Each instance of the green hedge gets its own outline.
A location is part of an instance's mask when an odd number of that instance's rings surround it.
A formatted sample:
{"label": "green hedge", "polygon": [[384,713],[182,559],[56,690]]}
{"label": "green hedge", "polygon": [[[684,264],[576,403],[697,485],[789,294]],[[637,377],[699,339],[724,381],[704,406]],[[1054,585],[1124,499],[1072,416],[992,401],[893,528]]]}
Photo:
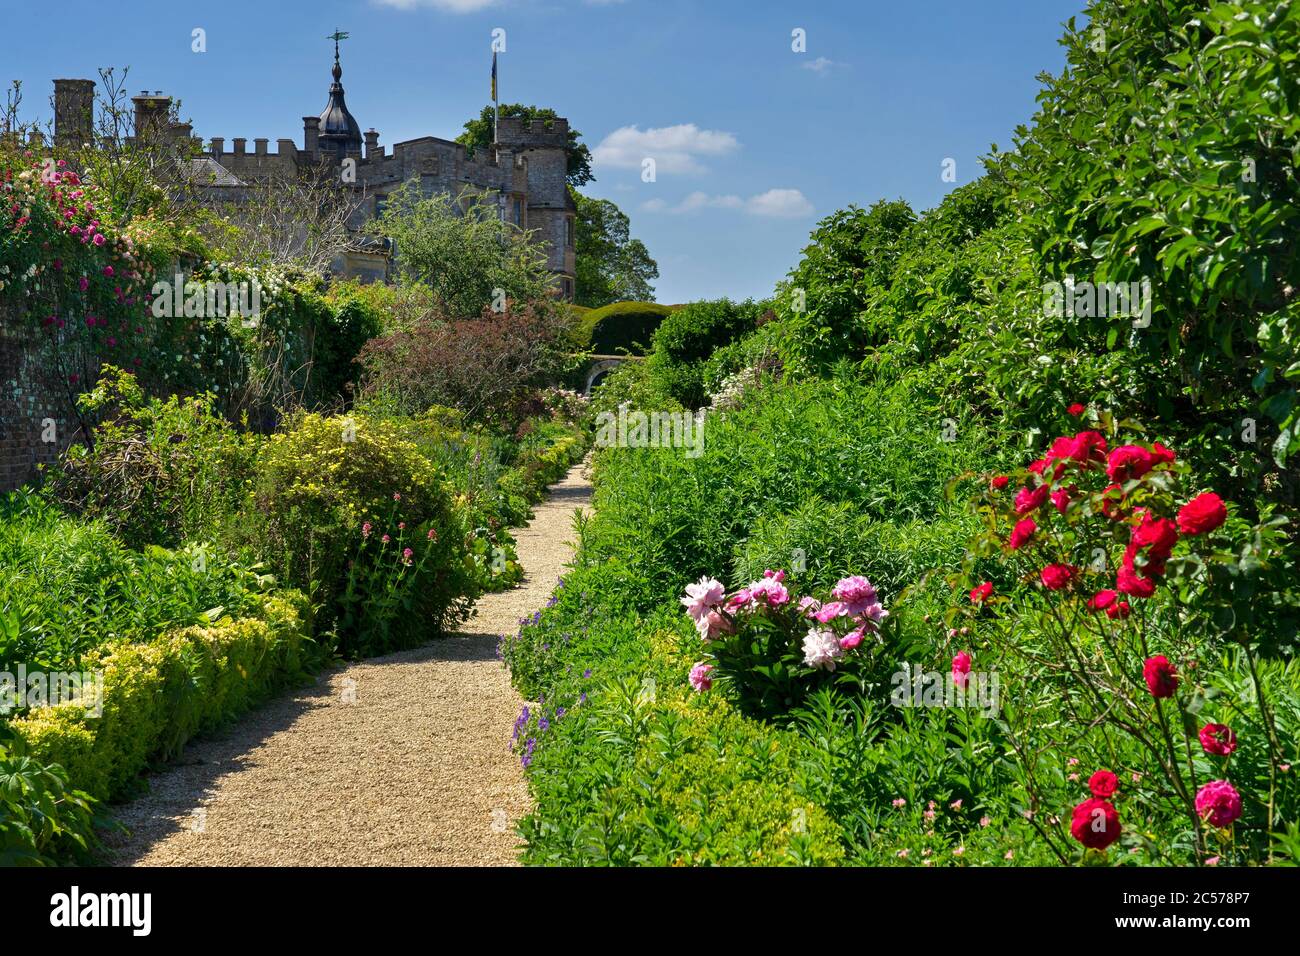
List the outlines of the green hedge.
{"label": "green hedge", "polygon": [[657,329],[666,317],[679,307],[646,302],[618,302],[588,311],[581,318],[577,332],[581,344],[598,354],[614,355],[626,353],[640,355],[647,353]]}
{"label": "green hedge", "polygon": [[24,743],[27,754],[42,764],[61,766],[67,773],[70,785],[104,801],[130,794],[137,775],[153,761],[174,757],[190,737],[220,726],[304,673],[309,630],[307,605],[300,593],[265,598],[253,616],[221,619],[209,625],[181,628],[144,643],[118,642],[98,648],[82,658],[82,671],[103,673],[103,715],[88,716],[84,705],[72,702],[34,710],[10,721],[10,727]]}

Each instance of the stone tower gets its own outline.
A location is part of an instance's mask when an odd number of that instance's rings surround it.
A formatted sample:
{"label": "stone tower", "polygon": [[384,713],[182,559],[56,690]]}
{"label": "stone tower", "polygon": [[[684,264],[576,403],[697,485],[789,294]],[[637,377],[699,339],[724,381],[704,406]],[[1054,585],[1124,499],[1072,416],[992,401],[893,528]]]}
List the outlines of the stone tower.
{"label": "stone tower", "polygon": [[574,291],[572,277],[575,273],[575,255],[574,244],[576,208],[569,193],[567,182],[567,153],[569,128],[567,119],[557,118],[548,124],[541,120],[502,116],[498,122],[496,145],[499,151],[508,151],[525,159],[527,166],[527,182],[528,228],[548,243],[548,267],[557,275],[563,297],[571,299]]}

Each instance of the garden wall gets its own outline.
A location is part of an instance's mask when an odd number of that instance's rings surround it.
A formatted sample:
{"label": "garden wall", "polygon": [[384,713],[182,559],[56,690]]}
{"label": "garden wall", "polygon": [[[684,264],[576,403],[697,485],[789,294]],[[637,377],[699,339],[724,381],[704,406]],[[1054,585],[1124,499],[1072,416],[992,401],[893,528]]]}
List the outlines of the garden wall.
{"label": "garden wall", "polygon": [[[28,352],[24,337],[17,329],[12,312],[0,307],[0,493],[17,487],[35,476],[38,464],[54,462],[71,440],[75,424],[70,424],[58,409],[66,408],[66,395],[62,402],[57,399],[53,383],[36,364]],[[54,419],[55,426],[52,435],[41,424],[48,419]],[[56,440],[43,441],[43,434]]]}

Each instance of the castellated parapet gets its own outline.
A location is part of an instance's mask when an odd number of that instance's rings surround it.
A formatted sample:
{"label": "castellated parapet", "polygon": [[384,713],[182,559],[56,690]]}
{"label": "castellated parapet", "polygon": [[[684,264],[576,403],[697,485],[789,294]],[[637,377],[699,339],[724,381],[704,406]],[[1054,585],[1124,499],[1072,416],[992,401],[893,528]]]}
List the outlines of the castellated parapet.
{"label": "castellated parapet", "polygon": [[[573,244],[576,211],[567,186],[568,121],[561,117],[548,122],[501,116],[492,148],[472,152],[460,143],[431,136],[395,143],[390,151],[381,144],[378,130],[362,131],[346,106],[337,51],[327,106],[320,115],[303,117],[301,147],[292,139],[278,138],[273,151],[267,138],[254,138],[251,151],[246,137],[212,137],[202,157],[211,183],[202,186],[216,203],[240,202],[252,184],[293,180],[304,173],[324,171],[361,194],[362,202],[348,225],[359,233],[382,212],[385,197],[408,181],[418,180],[424,195],[477,193],[498,204],[502,218],[530,231],[545,244],[548,266],[556,276],[557,293],[572,299],[575,271]],[[56,82],[56,134],[69,141],[89,135],[89,113],[94,84],[88,80],[60,80]],[[190,126],[170,120],[171,98],[160,91],[144,91],[134,99],[137,136],[158,128],[169,138],[190,138]],[[392,262],[378,261],[373,251],[348,255],[338,266],[340,274],[368,279],[388,278]]]}

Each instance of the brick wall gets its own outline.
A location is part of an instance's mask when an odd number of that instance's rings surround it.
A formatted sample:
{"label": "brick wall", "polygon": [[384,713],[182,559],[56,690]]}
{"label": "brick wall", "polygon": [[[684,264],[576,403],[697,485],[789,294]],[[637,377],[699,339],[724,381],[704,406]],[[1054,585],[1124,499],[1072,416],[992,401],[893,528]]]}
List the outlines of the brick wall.
{"label": "brick wall", "polygon": [[[59,410],[66,407],[66,397],[60,402],[52,389],[54,384],[29,354],[23,336],[15,329],[12,316],[0,306],[0,492],[12,489],[35,478],[38,463],[54,463],[72,437],[73,427]],[[50,431],[43,423],[53,419],[55,442],[43,441]]]}

